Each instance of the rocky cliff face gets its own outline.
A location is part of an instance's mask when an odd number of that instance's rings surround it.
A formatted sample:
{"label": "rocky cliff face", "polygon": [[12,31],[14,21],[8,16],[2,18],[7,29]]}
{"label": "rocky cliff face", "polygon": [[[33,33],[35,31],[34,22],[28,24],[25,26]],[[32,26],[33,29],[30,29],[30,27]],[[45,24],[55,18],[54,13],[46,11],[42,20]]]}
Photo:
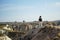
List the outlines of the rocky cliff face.
{"label": "rocky cliff face", "polygon": [[60,29],[48,27],[44,27],[46,28],[43,28],[36,34],[37,35],[33,37],[32,40],[60,40],[60,38],[58,34],[59,32],[60,34]]}
{"label": "rocky cliff face", "polygon": [[[60,36],[59,32],[60,34],[60,29],[53,27],[54,28],[50,27],[46,27],[42,28],[38,29],[40,30],[34,29],[38,31],[37,32],[35,35],[33,31],[32,34],[27,35],[29,34],[27,34],[24,38],[24,40],[26,39],[27,40],[60,40]],[[58,34],[59,34],[59,35],[58,36]]]}

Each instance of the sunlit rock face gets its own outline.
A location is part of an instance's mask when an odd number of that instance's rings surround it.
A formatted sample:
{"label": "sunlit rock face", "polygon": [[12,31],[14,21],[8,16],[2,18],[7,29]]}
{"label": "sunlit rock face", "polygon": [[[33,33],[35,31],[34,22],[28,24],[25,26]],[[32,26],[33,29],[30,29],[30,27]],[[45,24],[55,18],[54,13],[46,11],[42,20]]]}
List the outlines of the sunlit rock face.
{"label": "sunlit rock face", "polygon": [[12,40],[12,39],[5,35],[1,35],[0,38],[0,40]]}
{"label": "sunlit rock face", "polygon": [[0,29],[0,35],[5,33],[5,30]]}

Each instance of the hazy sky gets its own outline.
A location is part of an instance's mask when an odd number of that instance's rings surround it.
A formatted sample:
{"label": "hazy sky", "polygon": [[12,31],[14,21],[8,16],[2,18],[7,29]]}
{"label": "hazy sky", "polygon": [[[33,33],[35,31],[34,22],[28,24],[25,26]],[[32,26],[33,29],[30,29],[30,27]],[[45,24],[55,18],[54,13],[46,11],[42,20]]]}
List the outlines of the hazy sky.
{"label": "hazy sky", "polygon": [[50,20],[60,20],[60,0],[0,0],[0,22],[1,22],[5,21],[3,22],[8,21],[24,21],[22,20],[29,21],[38,21],[39,16],[41,15],[43,19],[43,20],[47,21],[46,20],[52,21]]}

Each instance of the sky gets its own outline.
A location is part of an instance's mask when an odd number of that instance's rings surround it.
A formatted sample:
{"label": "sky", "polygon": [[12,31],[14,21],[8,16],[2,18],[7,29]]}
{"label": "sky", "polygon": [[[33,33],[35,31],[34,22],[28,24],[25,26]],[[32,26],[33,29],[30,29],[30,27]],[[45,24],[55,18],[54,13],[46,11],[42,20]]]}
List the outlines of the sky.
{"label": "sky", "polygon": [[47,21],[60,20],[60,0],[0,0],[0,22],[7,22],[20,21],[24,21],[22,20],[29,21],[38,21],[40,15],[41,16],[42,16],[43,21]]}

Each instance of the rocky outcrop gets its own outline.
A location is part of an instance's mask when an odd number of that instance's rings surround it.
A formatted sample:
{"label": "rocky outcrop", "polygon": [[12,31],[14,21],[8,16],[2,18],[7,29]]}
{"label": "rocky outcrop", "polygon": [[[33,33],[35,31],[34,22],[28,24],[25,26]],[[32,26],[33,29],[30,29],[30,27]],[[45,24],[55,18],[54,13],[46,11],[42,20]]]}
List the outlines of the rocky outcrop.
{"label": "rocky outcrop", "polygon": [[54,27],[53,28],[49,27],[45,27],[41,29],[36,35],[36,36],[33,37],[32,40],[60,40],[60,37],[58,37],[58,33],[60,33],[60,29],[58,29]]}
{"label": "rocky outcrop", "polygon": [[[24,40],[60,40],[60,36],[57,34],[60,33],[60,29],[53,27],[49,27],[45,26],[47,27],[36,29],[34,29],[34,30],[31,34],[27,33],[29,34],[25,35]],[[32,30],[33,30],[33,29],[32,28]],[[35,31],[35,32],[34,33],[34,31]]]}

